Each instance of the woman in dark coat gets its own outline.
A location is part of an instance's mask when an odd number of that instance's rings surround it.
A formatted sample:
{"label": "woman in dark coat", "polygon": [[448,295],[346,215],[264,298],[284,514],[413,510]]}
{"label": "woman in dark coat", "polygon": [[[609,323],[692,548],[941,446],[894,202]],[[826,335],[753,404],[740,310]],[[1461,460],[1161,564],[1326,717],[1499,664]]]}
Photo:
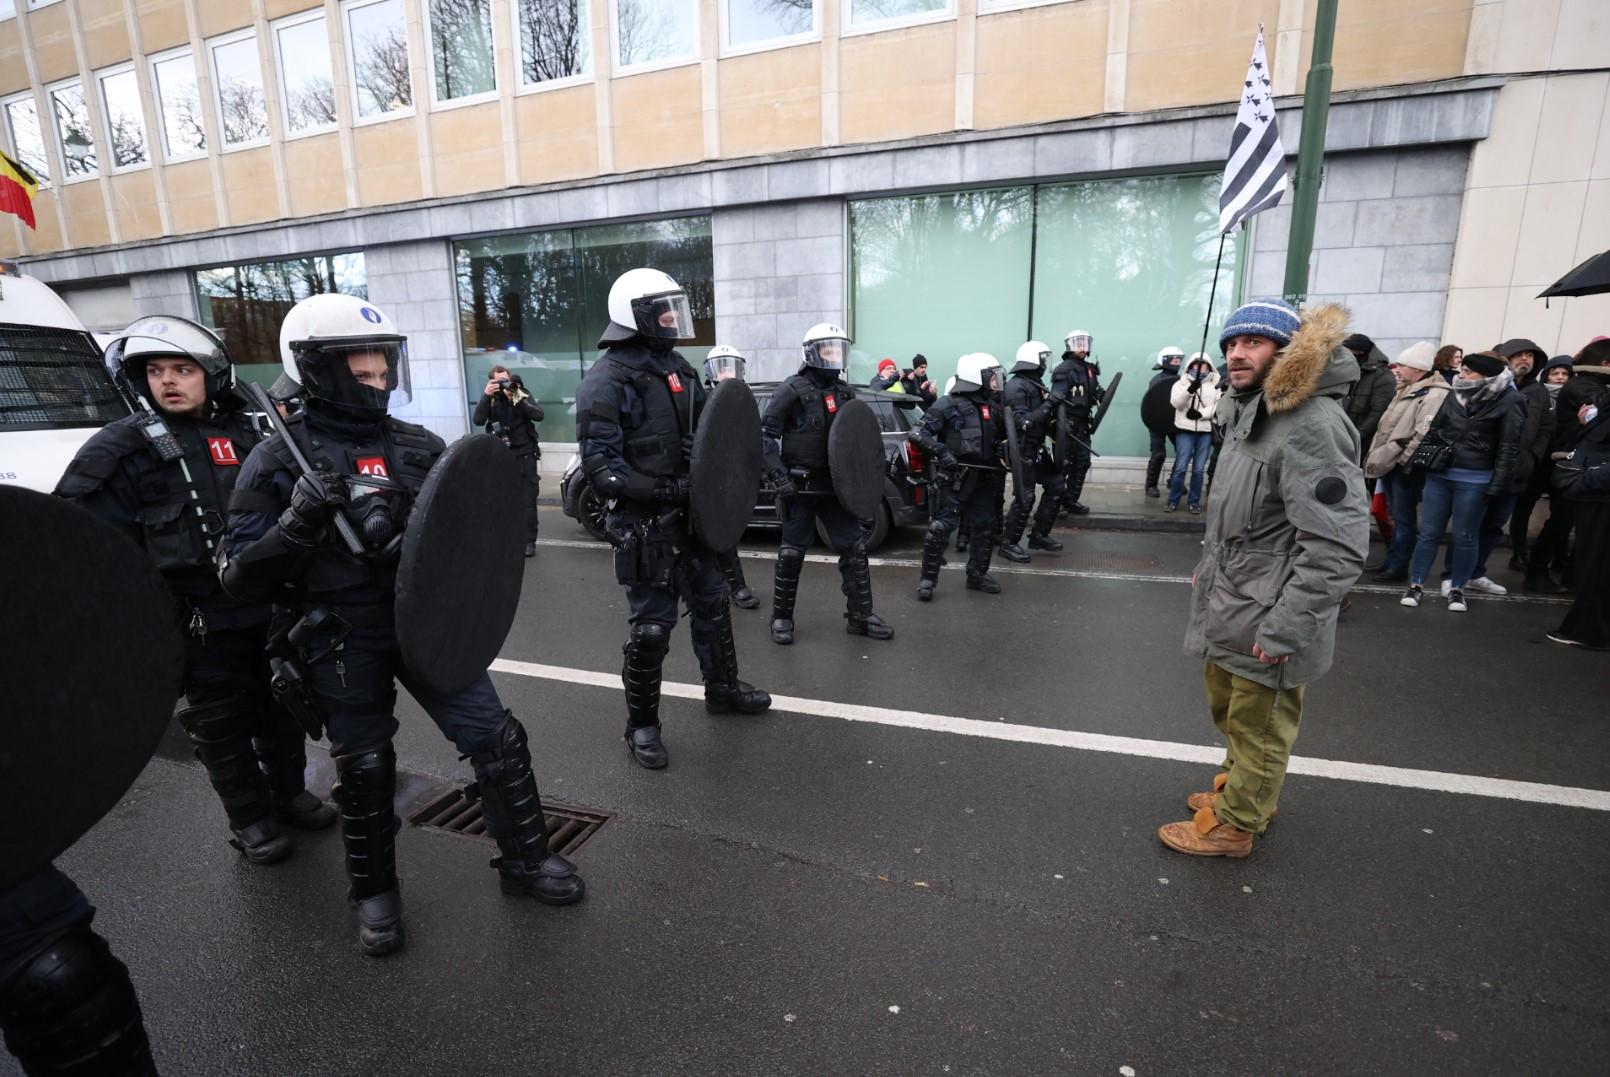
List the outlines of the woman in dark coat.
{"label": "woman in dark coat", "polygon": [[1555,492],[1572,501],[1577,538],[1574,558],[1576,599],[1559,628],[1546,637],[1555,643],[1610,651],[1610,408],[1591,405],[1583,405],[1577,419],[1586,424],[1577,447],[1556,469]]}

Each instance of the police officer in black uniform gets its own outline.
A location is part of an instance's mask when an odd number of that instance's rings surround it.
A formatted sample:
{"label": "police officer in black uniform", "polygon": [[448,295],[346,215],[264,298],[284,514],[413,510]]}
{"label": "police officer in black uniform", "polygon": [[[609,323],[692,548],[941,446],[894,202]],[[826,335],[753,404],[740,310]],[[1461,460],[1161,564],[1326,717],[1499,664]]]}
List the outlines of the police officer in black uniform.
{"label": "police officer in black uniform", "polygon": [[107,352],[115,376],[149,408],[98,430],[69,465],[55,491],[116,526],[145,546],[181,606],[180,623],[186,627],[183,688],[187,703],[177,714],[223,805],[237,847],[251,863],[270,865],[293,851],[278,822],[315,830],[334,823],[335,811],[304,789],[305,743],[303,728],[272,700],[265,649],[270,612],[267,603],[240,603],[221,589],[213,565],[229,499],[248,454],[260,436],[235,387],[234,369],[223,344],[210,330],[180,317],[145,317],[130,325]]}
{"label": "police officer in black uniform", "polygon": [[538,531],[538,499],[540,495],[540,444],[536,424],[545,418],[540,405],[526,390],[520,378],[501,365],[495,365],[490,369],[488,381],[473,413],[472,423],[504,441],[514,455],[519,466],[522,485],[527,537],[525,557],[535,556]]}
{"label": "police officer in black uniform", "polygon": [[1088,332],[1076,329],[1066,335],[1062,360],[1052,373],[1052,391],[1068,401],[1060,410],[1069,422],[1064,480],[1063,512],[1084,515],[1091,510],[1079,501],[1092,460],[1089,446],[1092,414],[1102,401],[1105,391],[1099,382],[1100,366],[1089,357],[1093,339]]}
{"label": "police officer in black uniform", "polygon": [[953,389],[928,410],[907,436],[932,460],[932,515],[924,541],[917,598],[931,601],[951,532],[965,526],[972,537],[966,571],[966,588],[990,594],[1000,594],[1000,585],[987,574],[999,528],[1005,469],[1002,464],[1006,417],[998,392],[1002,371],[996,358],[985,353],[972,353],[959,358]]}
{"label": "police officer in black uniform", "polygon": [[[719,344],[709,352],[704,362],[705,388],[712,389],[721,381],[733,378],[743,381],[747,359],[735,348]],[[761,603],[747,584],[738,550],[734,549],[717,554],[717,560],[727,584],[732,604],[743,609],[757,609]]]}
{"label": "police officer in black uniform", "polygon": [[[422,427],[387,416],[388,403],[407,401],[405,342],[387,316],[361,298],[323,293],[303,300],[288,312],[279,337],[283,362],[305,391],[305,409],[286,423],[314,470],[303,475],[279,434],[267,439],[246,458],[232,502],[219,576],[231,593],[254,601],[270,596],[294,623],[287,633],[339,775],[333,796],[340,809],[351,903],[357,907],[360,946],[373,957],[396,951],[405,942],[395,856],[395,681],[402,684],[473,766],[487,827],[503,855],[493,860],[504,892],[559,906],[580,900],[585,888],[572,863],[549,850],[525,729],[500,700],[488,676],[455,693],[434,692],[410,672],[399,653],[392,615],[402,531],[427,474],[444,449],[442,440]],[[333,514],[342,513],[362,540],[362,555],[351,552],[333,529]]]}
{"label": "police officer in black uniform", "polygon": [[1030,561],[1030,556],[1019,544],[1032,510],[1033,527],[1028,542],[1029,548],[1054,553],[1063,551],[1063,544],[1049,536],[1062,501],[1063,479],[1045,442],[1055,412],[1042,379],[1051,353],[1049,347],[1040,341],[1028,341],[1018,348],[1013,368],[1002,395],[1002,402],[1017,430],[1019,447],[1025,459],[1024,468],[1032,471],[1035,484],[1044,490],[1035,507],[1035,489],[1014,490],[1014,497],[1005,517],[1001,555],[1010,561],[1021,563]]}
{"label": "police officer in black uniform", "polygon": [[782,382],[771,395],[762,422],[763,451],[777,495],[782,537],[775,569],[771,635],[775,643],[787,645],[794,642],[793,613],[805,552],[815,537],[818,519],[826,531],[832,548],[839,554],[841,588],[847,600],[846,632],[879,640],[891,639],[894,631],[873,612],[870,572],[865,542],[868,526],[854,518],[835,496],[828,464],[828,444],[830,429],[841,405],[856,396],[854,389],[842,379],[848,361],[850,341],[842,328],[823,322],[809,329],[802,340],[803,361],[799,372]]}
{"label": "police officer in black uniform", "polygon": [[704,390],[695,371],[673,347],[694,334],[687,294],[669,275],[654,269],[629,270],[612,284],[607,303],[610,321],[598,344],[606,351],[584,376],[577,395],[577,425],[583,472],[607,508],[606,529],[615,551],[615,571],[629,601],[629,639],[623,647],[627,713],[626,744],[635,762],[649,769],[662,769],[669,763],[658,720],[662,667],[681,601],[689,607],[691,640],[703,677],[707,712],[757,714],[770,708],[770,695],[739,679],[726,584],[714,553],[698,541],[687,521],[692,436],[703,406]]}

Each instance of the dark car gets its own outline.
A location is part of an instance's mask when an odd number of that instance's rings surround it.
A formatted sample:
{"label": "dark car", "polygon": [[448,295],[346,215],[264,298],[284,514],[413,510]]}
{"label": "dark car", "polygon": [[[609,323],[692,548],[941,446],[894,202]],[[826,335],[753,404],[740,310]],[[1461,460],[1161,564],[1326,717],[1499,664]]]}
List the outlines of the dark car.
{"label": "dark car", "polygon": [[[906,441],[907,433],[920,415],[919,402],[906,395],[858,388],[855,395],[873,408],[882,428],[887,464],[883,504],[878,509],[867,543],[869,552],[881,546],[893,526],[924,526],[928,519],[927,483],[921,450]],[[580,475],[578,454],[566,468],[560,487],[563,512],[579,521],[592,536],[603,541],[603,506],[589,485]],[[778,523],[771,485],[763,480],[751,527],[776,528]],[[755,382],[750,384],[762,412],[765,408],[776,382]]]}

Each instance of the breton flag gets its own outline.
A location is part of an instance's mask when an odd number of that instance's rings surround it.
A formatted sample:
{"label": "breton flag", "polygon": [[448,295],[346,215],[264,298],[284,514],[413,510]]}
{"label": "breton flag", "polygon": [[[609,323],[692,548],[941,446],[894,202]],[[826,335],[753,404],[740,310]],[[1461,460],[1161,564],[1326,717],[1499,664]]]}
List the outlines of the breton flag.
{"label": "breton flag", "polygon": [[1245,79],[1227,164],[1222,179],[1220,202],[1221,234],[1226,234],[1252,215],[1277,204],[1288,185],[1284,151],[1279,135],[1262,29],[1260,25],[1252,57]]}
{"label": "breton flag", "polygon": [[37,228],[32,200],[40,182],[17,161],[0,150],[0,211],[13,213],[31,228]]}

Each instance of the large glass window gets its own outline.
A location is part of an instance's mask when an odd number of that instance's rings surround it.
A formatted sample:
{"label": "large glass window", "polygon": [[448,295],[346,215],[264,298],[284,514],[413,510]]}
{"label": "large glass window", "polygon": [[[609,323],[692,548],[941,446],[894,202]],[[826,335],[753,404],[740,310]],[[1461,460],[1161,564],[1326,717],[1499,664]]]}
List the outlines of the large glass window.
{"label": "large glass window", "polygon": [[496,87],[489,0],[430,0],[427,10],[431,48],[434,99],[438,102],[479,97],[495,93]]}
{"label": "large glass window", "polygon": [[617,65],[621,68],[668,63],[697,57],[697,8],[695,0],[612,0],[615,11],[615,30]]}
{"label": "large glass window", "polygon": [[207,144],[193,57],[187,50],[154,59],[152,63],[153,82],[160,116],[165,156],[168,161],[179,161],[205,155]]}
{"label": "large glass window", "polygon": [[589,8],[588,0],[515,0],[520,46],[520,82],[525,85],[535,85],[587,74],[591,70]]}
{"label": "large glass window", "polygon": [[843,0],[848,6],[847,25],[858,28],[865,25],[889,22],[923,19],[938,13],[951,11],[951,0]]}
{"label": "large glass window", "polygon": [[333,129],[337,119],[328,32],[325,17],[321,11],[276,23],[273,29],[287,135],[307,134]]}
{"label": "large glass window", "polygon": [[197,270],[194,277],[201,322],[217,331],[231,353],[239,376],[267,387],[282,371],[278,345],[280,325],[293,304],[311,295],[334,292],[368,298],[363,253],[355,252]]}
{"label": "large glass window", "polygon": [[63,156],[64,181],[94,177],[97,167],[93,136],[86,97],[81,83],[73,82],[51,88],[49,94],[55,125]]}
{"label": "large glass window", "polygon": [[42,183],[49,183],[50,171],[36,101],[31,94],[11,98],[5,102],[5,116],[11,144],[20,162]]}
{"label": "large glass window", "polygon": [[266,141],[268,137],[266,102],[255,32],[249,31],[214,41],[209,45],[224,146],[248,146]]}
{"label": "large glass window", "polygon": [[[852,202],[852,380],[864,384],[885,354],[904,364],[918,351],[931,358],[930,374],[939,385],[954,372],[957,357],[971,351],[988,351],[1009,367],[1018,344],[1039,338],[1060,355],[1064,336],[1075,328],[1091,332],[1105,382],[1123,371],[1126,385],[1096,436],[1096,449],[1115,455],[1145,455],[1147,441],[1138,406],[1158,350],[1171,344],[1193,353],[1200,345],[1218,247],[1217,214],[1218,174],[1147,177]],[[1210,323],[1220,325],[1238,300],[1240,235],[1227,243]]]}
{"label": "large glass window", "polygon": [[731,48],[741,48],[809,34],[815,29],[815,0],[722,0],[724,19],[724,46]]}
{"label": "large glass window", "polygon": [[468,406],[471,410],[493,364],[501,364],[519,375],[547,413],[540,432],[546,441],[575,441],[575,394],[583,373],[598,356],[597,339],[607,322],[607,292],[614,279],[630,268],[649,265],[669,273],[687,290],[695,322],[695,338],[678,349],[697,366],[714,343],[714,286],[709,217],[694,217],[470,240],[455,244],[457,285]]}
{"label": "large glass window", "polygon": [[127,68],[102,74],[99,78],[111,150],[111,163],[114,171],[146,165],[149,161],[143,112],[137,78],[133,69]]}
{"label": "large glass window", "polygon": [[360,120],[406,110],[413,107],[405,17],[402,0],[371,0],[346,7],[347,36],[356,114]]}
{"label": "large glass window", "polygon": [[0,20],[10,19],[15,16],[16,10],[14,0],[0,0]]}

